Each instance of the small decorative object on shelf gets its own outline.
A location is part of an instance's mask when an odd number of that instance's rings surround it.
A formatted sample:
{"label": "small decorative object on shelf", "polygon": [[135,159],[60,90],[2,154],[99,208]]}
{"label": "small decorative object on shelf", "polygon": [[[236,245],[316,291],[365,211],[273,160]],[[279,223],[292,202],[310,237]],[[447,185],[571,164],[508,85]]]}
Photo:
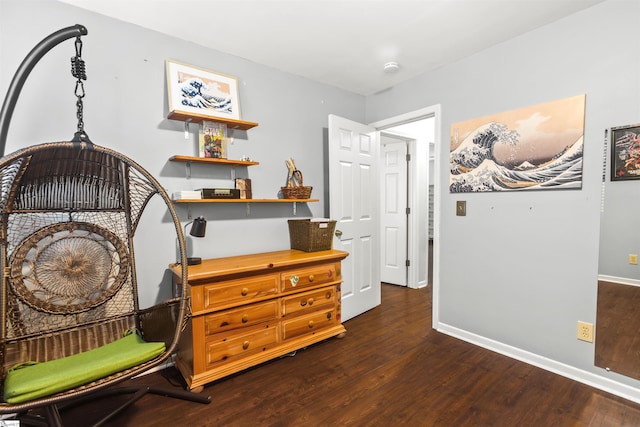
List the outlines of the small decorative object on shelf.
{"label": "small decorative object on shelf", "polygon": [[199,136],[199,157],[212,158],[226,159],[227,157],[226,124],[204,120],[202,123]]}
{"label": "small decorative object on shelf", "polygon": [[251,179],[247,178],[235,178],[235,188],[239,190],[240,194],[240,199],[252,199],[252,194]]}
{"label": "small decorative object on shelf", "polygon": [[303,176],[300,170],[298,170],[293,159],[289,157],[285,162],[288,170],[287,183],[285,187],[280,188],[284,199],[306,199],[310,198],[312,187],[303,185]]}
{"label": "small decorative object on shelf", "polygon": [[202,199],[240,199],[240,192],[238,189],[220,188],[203,188],[199,191],[201,191]]}

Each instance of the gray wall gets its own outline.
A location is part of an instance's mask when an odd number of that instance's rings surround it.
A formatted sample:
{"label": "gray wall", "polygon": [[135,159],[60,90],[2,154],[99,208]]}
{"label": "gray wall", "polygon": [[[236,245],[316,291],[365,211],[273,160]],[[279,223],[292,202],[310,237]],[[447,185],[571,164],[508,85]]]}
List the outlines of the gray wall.
{"label": "gray wall", "polygon": [[[3,97],[19,64],[36,44],[54,31],[76,24],[83,24],[89,29],[84,41],[83,56],[87,64],[88,79],[85,85],[85,127],[93,142],[119,151],[133,158],[160,180],[169,192],[215,186],[230,186],[230,171],[227,167],[194,165],[192,180],[185,179],[185,164],[167,161],[174,154],[195,155],[197,126],[192,125],[189,139],[185,141],[183,123],[165,119],[168,113],[165,76],[165,60],[170,59],[235,76],[239,79],[240,104],[242,119],[258,122],[259,126],[245,132],[236,132],[236,142],[229,147],[229,158],[239,158],[244,154],[261,163],[257,166],[237,169],[237,176],[252,178],[254,198],[276,198],[279,189],[286,181],[285,159],[292,156],[304,174],[305,183],[314,187],[312,197],[321,199],[319,203],[298,204],[298,217],[324,216],[326,201],[324,183],[324,138],[328,114],[333,113],[358,121],[364,121],[364,97],[255,64],[245,60],[53,1],[1,0],[0,5],[0,90]],[[70,73],[70,59],[75,53],[73,39],[56,47],[40,61],[28,79],[16,108],[9,131],[6,153],[34,143],[70,140],[76,128],[74,80]],[[231,205],[198,204],[191,206],[191,215],[204,215],[209,221],[205,239],[190,238],[189,244],[197,256],[212,257],[285,249],[289,247],[287,220],[293,216],[291,204],[254,204],[248,217],[245,204]],[[165,267],[175,259],[175,240],[166,210],[160,202],[158,209],[149,209],[138,233],[137,257],[140,277],[146,282],[142,297],[150,302],[170,291],[170,279]],[[179,216],[186,222],[188,214],[186,205],[178,205]]]}
{"label": "gray wall", "polygon": [[[510,348],[511,353],[523,352],[630,384],[637,387],[640,383],[610,374],[594,367],[594,345],[576,340],[576,321],[595,322],[599,246],[600,206],[604,130],[612,126],[640,122],[640,38],[637,33],[637,18],[640,14],[640,4],[636,1],[609,0],[577,14],[488,49],[480,53],[367,98],[367,120],[371,122],[435,104],[442,105],[442,136],[440,156],[440,255],[439,320],[444,326],[485,343],[499,343],[497,347]],[[448,165],[450,125],[456,122],[572,96],[586,93],[586,113],[583,188],[579,190],[509,193],[453,194],[448,193]],[[625,206],[638,210],[637,184],[619,185]],[[639,243],[637,226],[627,224],[616,238],[633,240],[633,253],[637,253]],[[455,217],[455,200],[467,200],[467,217]],[[607,203],[615,203],[612,190],[607,196]],[[621,253],[631,253],[631,247],[625,247]]]}
{"label": "gray wall", "polygon": [[[593,345],[576,340],[576,320],[595,322],[603,131],[612,126],[640,122],[640,49],[636,23],[640,8],[636,1],[612,0],[367,98],[302,79],[234,57],[55,2],[47,1],[2,0],[0,4],[0,90],[3,94],[20,62],[36,43],[55,30],[78,23],[88,27],[84,53],[90,79],[86,82],[85,127],[93,141],[130,155],[161,180],[169,191],[198,188],[222,182],[229,172],[216,168],[196,167],[191,181],[185,179],[184,165],[166,161],[173,154],[195,154],[195,135],[185,141],[182,123],[167,120],[164,59],[171,59],[238,76],[242,117],[261,125],[240,135],[229,151],[230,158],[246,155],[262,163],[245,171],[254,182],[254,197],[273,198],[285,178],[284,159],[294,157],[321,202],[302,209],[301,216],[321,216],[325,213],[324,131],[329,113],[368,123],[436,104],[442,104],[442,132],[440,188],[440,322],[453,328],[583,370],[605,375],[593,366]],[[448,125],[459,121],[584,93],[587,97],[583,190],[492,194],[448,194]],[[74,82],[69,72],[69,57],[73,56],[73,43],[69,41],[56,48],[40,62],[28,80],[10,127],[7,152],[35,143],[69,139],[75,130]],[[252,205],[249,218],[245,206],[192,206],[192,215],[204,215],[210,221],[207,238],[190,242],[197,255],[210,257],[288,248],[287,218],[291,217],[291,206]],[[165,268],[175,255],[166,210],[153,208],[139,234],[138,256],[142,279],[149,283],[144,297],[150,301],[169,290],[169,279]],[[467,200],[467,217],[455,217],[455,200]],[[613,379],[638,387],[640,383],[610,374]],[[181,216],[186,222],[187,206],[179,206]]]}

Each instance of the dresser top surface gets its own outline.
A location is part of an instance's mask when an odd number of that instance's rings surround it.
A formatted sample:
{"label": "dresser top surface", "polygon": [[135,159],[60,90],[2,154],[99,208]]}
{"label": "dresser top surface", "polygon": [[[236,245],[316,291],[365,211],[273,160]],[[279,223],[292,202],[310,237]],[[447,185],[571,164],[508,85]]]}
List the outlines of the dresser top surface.
{"label": "dresser top surface", "polygon": [[[188,278],[189,282],[250,272],[254,273],[274,271],[296,266],[326,262],[332,262],[340,261],[348,256],[348,252],[336,250],[330,250],[311,252],[307,252],[296,250],[277,251],[209,259],[203,259],[201,264],[188,266]],[[178,264],[171,264],[170,268],[175,276],[180,277],[182,273],[182,266]]]}

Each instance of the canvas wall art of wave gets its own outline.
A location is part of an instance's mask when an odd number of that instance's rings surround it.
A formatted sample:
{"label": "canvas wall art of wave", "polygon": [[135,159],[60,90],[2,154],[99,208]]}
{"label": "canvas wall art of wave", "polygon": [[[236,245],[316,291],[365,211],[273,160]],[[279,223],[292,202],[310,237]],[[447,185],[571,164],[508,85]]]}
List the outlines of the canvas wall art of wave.
{"label": "canvas wall art of wave", "polygon": [[450,171],[450,193],[561,189],[579,189],[582,185],[582,178],[585,95],[560,100],[454,124],[451,128]]}

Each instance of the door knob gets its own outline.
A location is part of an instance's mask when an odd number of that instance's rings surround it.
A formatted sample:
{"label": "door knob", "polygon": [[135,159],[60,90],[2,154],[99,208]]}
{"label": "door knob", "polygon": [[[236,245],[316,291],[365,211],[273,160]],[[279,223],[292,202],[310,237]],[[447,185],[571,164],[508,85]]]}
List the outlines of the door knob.
{"label": "door knob", "polygon": [[335,236],[339,238],[341,237],[343,233],[342,232],[342,231],[338,229],[336,230],[335,231]]}

